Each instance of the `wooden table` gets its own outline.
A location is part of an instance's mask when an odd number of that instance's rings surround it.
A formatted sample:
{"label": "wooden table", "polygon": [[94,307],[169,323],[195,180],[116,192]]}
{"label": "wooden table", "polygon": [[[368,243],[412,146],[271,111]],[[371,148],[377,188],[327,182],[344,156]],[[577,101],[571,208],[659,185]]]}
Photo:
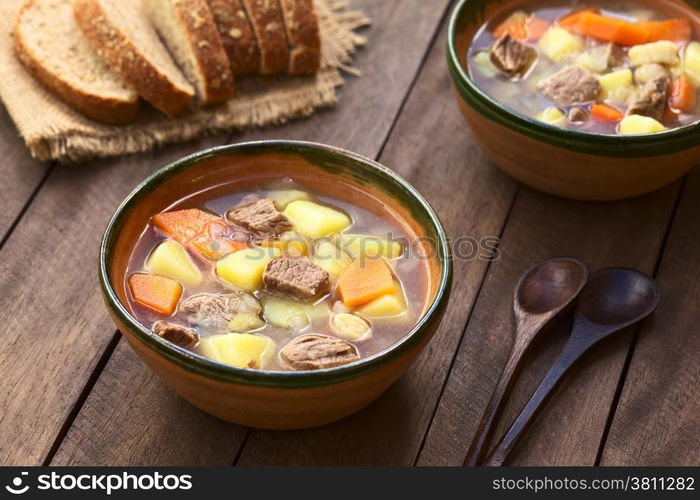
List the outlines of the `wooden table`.
{"label": "wooden table", "polygon": [[[338,108],[280,127],[206,139],[145,154],[74,166],[43,165],[30,158],[4,110],[0,122],[0,323],[2,327],[0,350],[0,464],[287,465],[461,465],[472,435],[509,350],[512,335],[511,296],[516,279],[529,265],[548,257],[567,254],[586,260],[593,269],[611,265],[634,267],[656,276],[664,290],[664,302],[653,319],[596,347],[565,381],[514,455],[509,464],[565,465],[700,464],[700,337],[699,333],[700,261],[700,170],[656,193],[621,203],[583,203],[554,198],[521,186],[492,166],[470,137],[454,103],[444,56],[445,28],[450,0],[351,0],[373,18],[368,47],[355,60],[365,76],[347,81]],[[500,237],[499,260],[456,261],[453,296],[442,327],[414,367],[378,401],[354,416],[322,428],[292,432],[257,431],[222,422],[185,403],[148,371],[117,333],[104,308],[97,286],[97,247],[107,220],[123,197],[148,174],[180,156],[212,145],[266,138],[304,139],[341,146],[379,160],[411,181],[436,207],[452,236]],[[551,331],[534,349],[497,431],[504,431],[560,349],[566,331]]]}

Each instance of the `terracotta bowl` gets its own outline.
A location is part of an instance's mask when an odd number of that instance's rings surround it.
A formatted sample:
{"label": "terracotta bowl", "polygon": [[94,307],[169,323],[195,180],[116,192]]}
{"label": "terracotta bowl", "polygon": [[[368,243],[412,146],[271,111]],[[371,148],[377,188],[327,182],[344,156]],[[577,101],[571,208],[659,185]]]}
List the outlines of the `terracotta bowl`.
{"label": "terracotta bowl", "polygon": [[[449,248],[443,227],[430,205],[411,185],[384,166],[355,154],[335,148],[310,143],[273,141],[232,145],[203,151],[170,164],[147,179],[121,204],[106,229],[100,253],[100,282],[106,303],[113,319],[128,342],[147,365],[183,398],[208,413],[229,421],[258,428],[287,429],[311,427],[337,420],[364,407],[376,398],[404,373],[426,345],[440,323],[450,293],[452,270]],[[291,177],[320,192],[363,207],[396,221],[427,250],[426,306],[420,321],[413,327],[408,326],[404,337],[385,351],[345,366],[317,371],[294,372],[245,370],[214,362],[185,349],[179,348],[160,338],[139,322],[129,309],[124,280],[131,251],[150,218],[185,197],[205,190],[214,197],[285,178]]]}
{"label": "terracotta bowl", "polygon": [[[461,0],[454,10],[449,27],[447,57],[459,107],[475,139],[490,157],[494,163],[516,179],[539,190],[569,198],[588,200],[610,200],[628,198],[656,190],[676,180],[700,162],[700,122],[656,134],[632,136],[614,136],[564,129],[544,123],[505,107],[482,91],[471,78],[466,67],[468,50],[478,29],[488,20],[523,7],[532,6],[533,2],[525,0]],[[685,16],[692,20],[695,36],[700,35],[700,0],[634,0],[671,16]]]}

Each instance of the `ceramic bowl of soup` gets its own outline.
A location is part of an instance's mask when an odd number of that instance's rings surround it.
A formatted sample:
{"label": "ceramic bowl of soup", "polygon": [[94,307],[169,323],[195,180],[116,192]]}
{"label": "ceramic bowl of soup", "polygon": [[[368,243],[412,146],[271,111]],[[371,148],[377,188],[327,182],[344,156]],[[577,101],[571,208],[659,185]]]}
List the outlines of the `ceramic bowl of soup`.
{"label": "ceramic bowl of soup", "polygon": [[266,429],[291,429],[315,426],[337,420],[368,405],[404,373],[427,344],[440,322],[450,294],[452,269],[447,239],[442,224],[426,200],[408,183],[385,166],[347,151],[312,143],[273,141],[232,145],[203,151],[168,165],[143,182],[118,208],[105,232],[100,255],[100,279],[105,302],[120,331],[142,360],[183,398],[208,413],[232,422]]}
{"label": "ceramic bowl of soup", "polygon": [[678,179],[699,162],[700,149],[700,0],[621,0],[617,1],[527,0],[462,0],[455,8],[450,22],[447,55],[459,107],[474,137],[494,163],[516,179],[539,190],[569,198],[589,200],[609,200],[627,198],[654,191]]}

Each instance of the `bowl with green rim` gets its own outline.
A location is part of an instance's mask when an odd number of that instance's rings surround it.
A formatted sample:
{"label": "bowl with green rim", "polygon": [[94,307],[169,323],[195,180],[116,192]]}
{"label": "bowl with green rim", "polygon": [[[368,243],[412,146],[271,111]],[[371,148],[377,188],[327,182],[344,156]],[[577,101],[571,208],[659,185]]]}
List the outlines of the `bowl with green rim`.
{"label": "bowl with green rim", "polygon": [[[654,191],[678,179],[700,162],[700,121],[678,128],[647,135],[617,136],[565,129],[545,123],[508,108],[488,95],[471,78],[467,66],[468,50],[478,30],[486,22],[532,3],[524,0],[461,0],[454,9],[450,20],[447,44],[447,58],[458,105],[475,140],[495,164],[514,178],[536,189],[567,198],[587,200],[612,200],[628,198]],[[636,4],[646,5],[669,16],[683,16],[691,20],[695,36],[700,37],[700,0],[636,0]]]}
{"label": "bowl with green rim", "polygon": [[[268,429],[295,429],[315,426],[334,421],[355,412],[373,401],[404,373],[428,343],[441,321],[451,291],[452,265],[447,236],[437,214],[415,188],[391,170],[367,158],[335,147],[297,141],[266,141],[230,145],[202,151],[173,162],[146,179],[119,206],[107,226],[100,250],[99,275],[102,293],[111,316],[124,337],[139,356],[164,382],[190,403],[215,416],[239,424]],[[152,216],[195,194],[207,193],[214,197],[292,177],[315,191],[362,207],[400,224],[421,249],[426,269],[424,282],[425,302],[420,319],[414,324],[407,323],[405,335],[385,350],[347,365],[314,371],[268,371],[243,369],[216,362],[166,341],[140,323],[129,307],[125,280],[132,250]]]}

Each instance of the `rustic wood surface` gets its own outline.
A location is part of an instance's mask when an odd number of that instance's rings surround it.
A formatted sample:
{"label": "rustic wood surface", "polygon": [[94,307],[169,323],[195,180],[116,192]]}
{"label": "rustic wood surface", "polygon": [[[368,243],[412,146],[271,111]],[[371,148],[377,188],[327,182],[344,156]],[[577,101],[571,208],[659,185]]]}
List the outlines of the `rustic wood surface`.
{"label": "rustic wood surface", "polygon": [[0,177],[0,199],[2,203],[0,213],[0,242],[3,242],[31,198],[43,181],[51,166],[31,159],[28,151],[21,140],[18,133],[11,124],[9,117],[4,107],[0,107],[0,127],[2,131],[2,139],[0,139]]}
{"label": "rustic wood surface", "polygon": [[[461,465],[513,339],[512,290],[523,271],[541,259],[568,254],[588,262],[593,270],[608,265],[635,267],[658,277],[665,297],[657,313],[639,328],[624,332],[594,348],[572,371],[513,454],[509,464],[566,465],[700,465],[700,341],[697,334],[699,284],[695,274],[700,261],[700,172],[651,195],[617,203],[582,203],[555,198],[519,185],[492,166],[470,137],[456,108],[444,59],[445,22],[450,0],[352,0],[352,6],[364,9],[373,20],[368,47],[355,58],[363,78],[348,78],[337,107],[286,125],[172,146],[152,153],[74,166],[40,164],[30,158],[4,110],[0,114],[0,201],[0,321],[4,325],[0,347],[0,408],[0,465],[77,464],[149,465]],[[498,260],[456,260],[452,298],[444,322],[432,342],[407,375],[370,407],[338,423],[311,430],[288,432],[255,431],[212,418],[176,397],[137,358],[115,330],[97,292],[95,265],[101,232],[118,203],[144,176],[180,156],[212,145],[265,138],[303,139],[338,145],[377,159],[406,177],[432,202],[453,237],[501,238]],[[523,406],[562,346],[568,329],[564,322],[546,332],[528,352],[521,375],[493,433],[498,438]]]}
{"label": "rustic wood surface", "polygon": [[635,347],[608,438],[604,444],[601,463],[605,465],[619,464],[630,465],[663,465],[671,463],[698,464],[700,460],[698,443],[700,434],[700,364],[697,357],[700,352],[700,338],[698,331],[700,284],[694,269],[700,260],[697,226],[700,215],[700,170],[696,169],[689,176],[659,266],[657,277],[665,295],[665,304],[658,312],[654,322],[645,326],[640,333]]}

